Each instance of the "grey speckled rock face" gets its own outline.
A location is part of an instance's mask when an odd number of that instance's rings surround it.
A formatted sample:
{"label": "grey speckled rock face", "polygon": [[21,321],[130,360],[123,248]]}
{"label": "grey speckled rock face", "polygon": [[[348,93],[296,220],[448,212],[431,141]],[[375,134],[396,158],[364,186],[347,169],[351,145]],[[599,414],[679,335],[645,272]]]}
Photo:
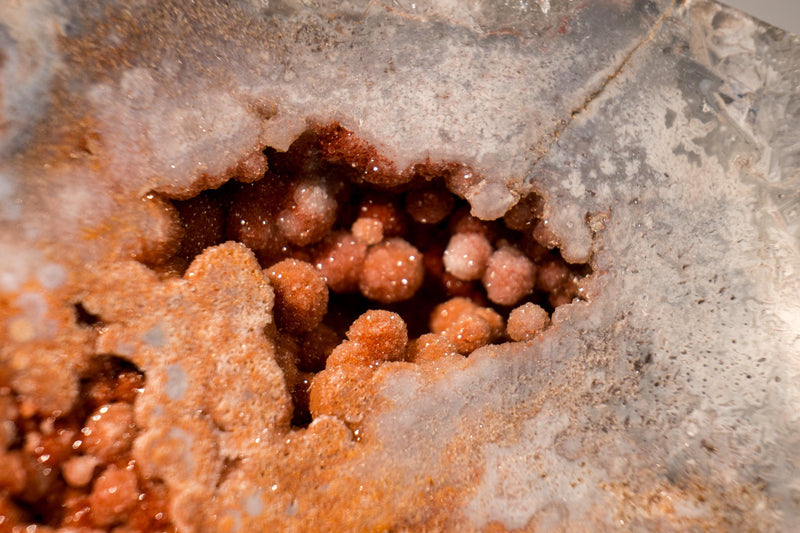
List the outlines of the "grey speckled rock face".
{"label": "grey speckled rock face", "polygon": [[[446,516],[433,523],[447,530],[479,530],[483,528],[681,530],[695,528],[790,530],[800,516],[800,203],[800,40],[713,2],[652,0],[473,2],[469,1],[333,2],[312,9],[303,2],[244,2],[229,6],[138,2],[119,10],[44,2],[0,6],[0,287],[9,300],[33,279],[48,290],[79,283],[84,266],[130,258],[158,239],[158,212],[139,200],[150,191],[183,198],[223,183],[241,158],[268,145],[284,151],[309,125],[336,121],[377,146],[400,170],[427,158],[465,162],[487,177],[466,194],[475,216],[497,218],[533,189],[547,199],[546,216],[569,262],[590,262],[595,272],[586,299],[557,309],[549,332],[532,342],[485,347],[470,356],[465,367],[431,382],[412,369],[396,373],[382,385],[384,406],[365,422],[370,438],[341,470],[384,488],[391,527],[414,530],[443,508]],[[252,504],[264,480],[236,474],[212,512],[233,515],[243,531],[266,515],[302,530],[302,507]],[[445,503],[427,498],[418,481],[427,476],[459,493]]]}

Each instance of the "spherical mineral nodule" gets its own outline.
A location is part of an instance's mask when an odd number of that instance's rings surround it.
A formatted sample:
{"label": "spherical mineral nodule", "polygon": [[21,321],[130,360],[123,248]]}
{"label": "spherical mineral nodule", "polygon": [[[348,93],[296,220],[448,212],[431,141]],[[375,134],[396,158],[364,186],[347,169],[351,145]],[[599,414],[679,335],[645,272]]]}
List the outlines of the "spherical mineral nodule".
{"label": "spherical mineral nodule", "polygon": [[536,279],[536,268],[531,260],[515,247],[508,245],[504,245],[494,252],[490,258],[482,280],[489,300],[500,305],[513,305],[533,291]]}
{"label": "spherical mineral nodule", "polygon": [[371,310],[366,312],[353,322],[347,333],[347,338],[364,346],[382,359],[389,360],[400,360],[404,355],[408,341],[407,326],[403,319],[396,313],[384,310]]}
{"label": "spherical mineral nodule", "polygon": [[68,485],[75,488],[87,486],[94,475],[94,471],[100,463],[99,459],[91,455],[80,455],[71,457],[61,465],[62,476]]}
{"label": "spherical mineral nodule", "polygon": [[454,344],[459,353],[465,355],[469,354],[477,349],[490,343],[492,339],[492,332],[490,324],[486,319],[475,313],[465,313],[455,320],[453,324],[441,333]]}
{"label": "spherical mineral nodule", "polygon": [[478,233],[484,236],[491,242],[496,238],[498,230],[496,222],[486,221],[477,218],[470,213],[469,209],[465,207],[458,210],[450,217],[448,226],[451,234],[466,233]]}
{"label": "spherical mineral nodule", "polygon": [[97,527],[108,527],[117,522],[124,521],[135,507],[138,501],[139,495],[137,476],[132,470],[111,465],[98,478],[95,482],[91,493],[88,498],[92,511],[92,520]]}
{"label": "spherical mineral nodule", "polygon": [[479,279],[483,276],[492,252],[492,245],[485,236],[478,233],[457,233],[451,237],[447,247],[444,252],[443,259],[445,270],[460,280],[467,281]]}
{"label": "spherical mineral nodule", "polygon": [[378,218],[364,217],[359,217],[352,225],[351,230],[354,237],[360,242],[368,246],[376,244],[382,241],[384,236],[383,228],[383,224]]}
{"label": "spherical mineral nodule", "polygon": [[453,208],[454,202],[453,196],[447,191],[442,188],[432,187],[428,187],[423,189],[415,189],[408,192],[406,196],[406,210],[414,221],[424,224],[435,224],[440,222],[448,216]]}
{"label": "spherical mineral nodule", "polygon": [[367,247],[364,243],[360,242],[349,232],[341,231],[333,234],[324,240],[317,248],[314,255],[315,266],[324,278],[331,291],[336,292],[349,292],[357,290],[363,264],[367,253]]}
{"label": "spherical mineral nodule", "polygon": [[415,363],[418,363],[440,359],[444,357],[455,355],[459,353],[455,344],[452,342],[443,334],[427,333],[412,341],[408,344],[407,359]]}
{"label": "spherical mineral nodule", "polygon": [[286,199],[286,206],[278,213],[277,225],[286,239],[294,245],[305,246],[319,241],[329,233],[336,220],[337,202],[324,183],[320,184],[309,180],[304,180],[292,185],[289,190]]}
{"label": "spherical mineral nodule", "polygon": [[396,237],[405,235],[407,228],[407,218],[404,212],[397,206],[395,201],[387,194],[373,193],[365,196],[362,200],[359,206],[358,213],[358,218],[370,218],[378,220],[381,222],[384,237]]}
{"label": "spherical mineral nodule", "polygon": [[228,239],[239,241],[253,250],[259,258],[273,260],[280,256],[286,244],[285,237],[276,224],[277,207],[275,197],[278,188],[278,195],[282,194],[275,177],[269,175],[265,178],[253,184],[245,185],[232,197],[226,218],[225,232]]}
{"label": "spherical mineral nodule", "polygon": [[430,316],[429,326],[432,333],[441,333],[452,325],[464,314],[468,314],[472,313],[482,317],[490,324],[493,337],[497,338],[503,333],[504,329],[503,319],[497,312],[490,308],[480,306],[470,299],[463,297],[454,297],[441,304],[436,306]]}
{"label": "spherical mineral nodule", "polygon": [[268,269],[267,273],[275,293],[275,319],[280,328],[292,333],[302,333],[310,331],[318,325],[327,311],[328,297],[328,289],[322,274],[309,263],[293,259],[287,259],[273,265]]}
{"label": "spherical mineral nodule", "polygon": [[455,297],[437,306],[431,314],[430,321],[430,329],[435,334],[441,334],[454,344],[458,352],[465,355],[470,353],[479,347],[490,343],[500,338],[504,331],[504,325],[502,317],[495,311],[489,308],[481,307],[468,298],[460,297]]}
{"label": "spherical mineral nodule", "polygon": [[362,294],[369,299],[382,303],[393,303],[410,299],[422,285],[424,274],[422,255],[416,248],[403,239],[393,238],[371,247],[367,253],[359,281],[359,287]]}
{"label": "spherical mineral nodule", "polygon": [[515,341],[520,341],[531,340],[545,329],[550,324],[550,319],[546,310],[539,306],[529,302],[512,310],[509,316],[507,326],[507,332],[510,338]]}
{"label": "spherical mineral nodule", "polygon": [[355,320],[347,332],[348,340],[342,343],[334,349],[327,361],[326,368],[348,364],[362,364],[369,365],[383,361],[392,361],[404,359],[408,340],[407,326],[403,319],[396,313],[383,310],[371,310],[364,313]]}
{"label": "spherical mineral nodule", "polygon": [[82,430],[83,438],[83,449],[88,453],[106,461],[110,461],[123,454],[128,452],[136,435],[136,431],[133,416],[133,408],[129,403],[115,402],[99,408],[90,415],[85,426]]}
{"label": "spherical mineral nodule", "polygon": [[532,231],[535,223],[543,214],[542,198],[535,194],[531,194],[521,200],[504,215],[503,220],[507,228],[517,231]]}

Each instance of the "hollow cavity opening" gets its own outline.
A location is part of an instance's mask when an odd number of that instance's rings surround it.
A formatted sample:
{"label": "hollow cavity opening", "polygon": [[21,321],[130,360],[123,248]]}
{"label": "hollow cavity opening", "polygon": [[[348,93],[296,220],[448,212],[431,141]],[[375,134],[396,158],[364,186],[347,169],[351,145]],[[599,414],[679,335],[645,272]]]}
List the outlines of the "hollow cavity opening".
{"label": "hollow cavity opening", "polygon": [[425,362],[452,355],[465,356],[484,345],[507,341],[529,341],[547,328],[553,309],[581,297],[581,281],[592,272],[588,264],[568,264],[558,251],[558,241],[544,217],[544,200],[534,192],[521,200],[501,219],[486,222],[473,217],[464,195],[483,178],[466,165],[454,162],[424,162],[399,171],[373,147],[337,124],[309,129],[285,152],[264,150],[267,170],[259,180],[247,176],[186,200],[173,200],[182,230],[181,243],[156,261],[155,268],[167,274],[181,274],[198,254],[209,247],[232,239],[250,247],[265,270],[275,291],[275,324],[270,331],[294,401],[294,425],[303,426],[325,411],[320,373],[345,366],[375,366],[385,361]]}

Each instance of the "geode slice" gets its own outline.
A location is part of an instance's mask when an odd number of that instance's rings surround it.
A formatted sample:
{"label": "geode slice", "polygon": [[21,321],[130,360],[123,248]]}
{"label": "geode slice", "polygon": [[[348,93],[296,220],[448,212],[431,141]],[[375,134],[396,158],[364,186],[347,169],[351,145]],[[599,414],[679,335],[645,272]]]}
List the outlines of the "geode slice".
{"label": "geode slice", "polygon": [[343,1],[127,2],[40,0],[0,5],[0,525],[128,531],[224,531],[789,530],[800,517],[800,416],[800,39],[706,0]]}

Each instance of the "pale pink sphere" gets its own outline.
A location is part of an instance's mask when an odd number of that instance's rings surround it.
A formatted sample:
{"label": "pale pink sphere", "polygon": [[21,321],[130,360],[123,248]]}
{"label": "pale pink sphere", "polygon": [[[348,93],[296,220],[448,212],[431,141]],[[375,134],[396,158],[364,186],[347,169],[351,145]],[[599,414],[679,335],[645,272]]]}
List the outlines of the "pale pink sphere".
{"label": "pale pink sphere", "polygon": [[531,260],[515,247],[508,245],[504,245],[494,252],[490,258],[483,279],[483,283],[490,301],[501,305],[513,305],[532,292],[536,279],[536,268]]}
{"label": "pale pink sphere", "polygon": [[445,270],[461,280],[468,281],[481,278],[486,270],[489,259],[492,253],[492,246],[488,239],[483,235],[476,233],[457,233],[451,237],[443,256]]}

